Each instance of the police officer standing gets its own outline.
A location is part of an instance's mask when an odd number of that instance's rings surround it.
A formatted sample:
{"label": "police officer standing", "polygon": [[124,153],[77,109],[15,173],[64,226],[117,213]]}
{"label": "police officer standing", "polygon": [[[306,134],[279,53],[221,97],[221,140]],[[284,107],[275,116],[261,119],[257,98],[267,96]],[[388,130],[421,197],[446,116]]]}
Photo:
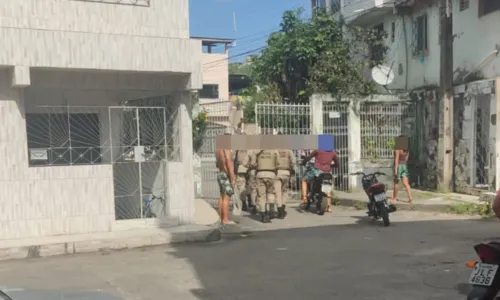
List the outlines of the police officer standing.
{"label": "police officer standing", "polygon": [[[254,167],[250,166],[249,167],[249,168],[247,176],[247,186],[249,189],[249,193],[250,199],[249,204],[251,213],[254,214],[258,211],[256,211],[257,197],[257,186],[256,171]],[[249,150],[248,153],[248,157],[249,161],[250,161],[252,154],[256,150]]]}
{"label": "police officer standing", "polygon": [[[252,153],[250,165],[256,168],[257,190],[257,210],[259,211],[262,223],[267,223],[271,222],[271,218],[274,213],[275,207],[275,192],[274,188],[276,179],[278,152],[275,150],[261,150]],[[266,209],[267,204],[270,206]]]}
{"label": "police officer standing", "polygon": [[296,159],[294,155],[292,150],[286,149],[278,150],[277,171],[277,179],[275,182],[276,199],[276,203],[278,207],[278,218],[283,220],[286,216],[286,205],[288,198],[288,191],[289,183],[291,172],[294,168],[296,163]]}
{"label": "police officer standing", "polygon": [[241,215],[241,213],[245,208],[246,201],[248,193],[247,186],[247,181],[248,167],[244,163],[245,159],[249,160],[248,159],[248,155],[250,154],[248,150],[236,150],[235,161],[236,185],[236,194],[237,198],[234,203],[233,208],[233,215]]}

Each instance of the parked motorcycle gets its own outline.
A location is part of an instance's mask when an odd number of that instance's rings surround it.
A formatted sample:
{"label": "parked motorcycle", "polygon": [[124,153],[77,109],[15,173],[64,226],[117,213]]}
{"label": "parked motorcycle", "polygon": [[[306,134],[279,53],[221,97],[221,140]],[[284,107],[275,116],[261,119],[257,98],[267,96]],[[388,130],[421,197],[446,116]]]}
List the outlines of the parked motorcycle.
{"label": "parked motorcycle", "polygon": [[356,176],[362,175],[362,185],[364,190],[368,196],[369,200],[367,207],[368,211],[367,214],[375,220],[382,218],[384,226],[389,226],[390,224],[389,213],[394,212],[397,208],[393,205],[389,205],[387,200],[388,198],[386,194],[386,185],[378,181],[377,176],[380,175],[387,175],[381,172],[377,172],[366,174],[362,172],[351,173]]}
{"label": "parked motorcycle", "polygon": [[473,247],[474,248],[481,262],[472,261],[466,263],[466,267],[473,268],[473,270],[469,278],[469,283],[473,286],[467,297],[468,300],[491,300],[498,299],[497,295],[500,290],[500,276],[498,270],[500,263],[500,243],[496,242],[491,242],[487,243],[481,243]]}

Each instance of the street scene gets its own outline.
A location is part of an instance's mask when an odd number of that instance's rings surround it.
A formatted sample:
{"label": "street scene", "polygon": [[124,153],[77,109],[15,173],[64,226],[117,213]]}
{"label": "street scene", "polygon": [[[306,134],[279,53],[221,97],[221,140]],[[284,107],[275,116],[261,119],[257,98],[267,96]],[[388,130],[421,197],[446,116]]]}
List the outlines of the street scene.
{"label": "street scene", "polygon": [[[476,258],[472,246],[484,240],[498,238],[498,223],[476,218],[425,212],[398,212],[392,215],[393,226],[384,228],[380,222],[371,222],[362,211],[336,207],[331,215],[320,217],[291,210],[289,218],[262,225],[245,216],[241,217],[241,228],[223,228],[224,236],[220,242],[164,246],[112,252],[4,262],[0,266],[0,279],[4,291],[10,291],[12,299],[156,299],[167,298],[188,300],[203,299],[321,299],[329,297],[364,299],[465,299],[469,288],[468,281],[471,270],[465,267],[465,262]],[[26,298],[27,294],[36,294],[38,298]],[[57,295],[64,292],[67,296],[63,298]]]}
{"label": "street scene", "polygon": [[495,300],[500,292],[500,192],[499,128],[500,116],[500,32],[500,0],[51,0],[0,0],[0,154],[0,300],[134,300],[357,299],[417,300],[448,299]]}

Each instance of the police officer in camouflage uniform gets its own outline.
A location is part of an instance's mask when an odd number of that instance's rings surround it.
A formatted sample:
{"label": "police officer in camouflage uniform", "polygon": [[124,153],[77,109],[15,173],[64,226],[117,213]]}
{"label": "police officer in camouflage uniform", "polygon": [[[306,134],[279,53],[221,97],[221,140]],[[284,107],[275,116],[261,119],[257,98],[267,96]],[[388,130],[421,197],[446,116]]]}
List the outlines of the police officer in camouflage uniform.
{"label": "police officer in camouflage uniform", "polygon": [[[277,177],[277,166],[278,152],[275,150],[261,150],[253,153],[252,152],[250,165],[251,165],[256,169],[257,189],[257,210],[259,211],[262,223],[267,223],[271,222],[272,214],[274,214],[275,206],[275,190],[274,188]],[[269,209],[265,209],[268,205]]]}
{"label": "police officer in camouflage uniform", "polygon": [[247,183],[248,171],[248,167],[244,163],[246,158],[248,162],[248,155],[250,155],[249,150],[237,150],[236,153],[235,162],[236,184],[236,188],[237,198],[234,202],[233,209],[233,215],[240,215],[242,211],[246,210],[246,202],[248,194]]}
{"label": "police officer in camouflage uniform", "polygon": [[283,220],[286,216],[286,203],[288,199],[288,190],[290,179],[291,171],[293,171],[296,163],[296,159],[294,155],[292,150],[286,149],[278,149],[277,172],[277,180],[275,180],[276,204],[278,208],[278,218]]}

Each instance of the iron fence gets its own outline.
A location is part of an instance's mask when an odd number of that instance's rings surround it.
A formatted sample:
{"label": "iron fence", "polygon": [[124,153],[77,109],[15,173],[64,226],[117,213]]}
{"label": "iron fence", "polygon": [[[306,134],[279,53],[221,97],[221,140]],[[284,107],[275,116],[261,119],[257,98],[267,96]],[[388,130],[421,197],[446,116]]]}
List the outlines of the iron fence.
{"label": "iron fence", "polygon": [[328,101],[323,103],[323,134],[330,134],[334,136],[335,149],[338,155],[340,164],[337,168],[333,168],[334,184],[336,190],[345,191],[349,191],[349,125],[348,121],[349,113],[349,102]]}
{"label": "iron fence", "polygon": [[396,138],[401,135],[413,136],[415,120],[415,109],[413,103],[403,102],[398,102],[394,103],[388,102],[362,102],[360,106],[361,142],[361,158],[373,161],[381,159],[393,159],[394,155],[395,143]]}
{"label": "iron fence", "polygon": [[[128,102],[123,106],[107,107],[87,106],[41,106],[32,108],[26,112],[26,118],[29,164],[34,167],[98,165],[111,165],[113,170],[113,186],[115,202],[115,219],[137,219],[157,217],[167,217],[167,172],[167,160],[177,160],[179,140],[176,118],[177,114],[172,103],[167,104],[167,98],[159,97],[154,99],[144,99],[137,102]],[[164,104],[161,106],[145,106],[149,104]]]}

